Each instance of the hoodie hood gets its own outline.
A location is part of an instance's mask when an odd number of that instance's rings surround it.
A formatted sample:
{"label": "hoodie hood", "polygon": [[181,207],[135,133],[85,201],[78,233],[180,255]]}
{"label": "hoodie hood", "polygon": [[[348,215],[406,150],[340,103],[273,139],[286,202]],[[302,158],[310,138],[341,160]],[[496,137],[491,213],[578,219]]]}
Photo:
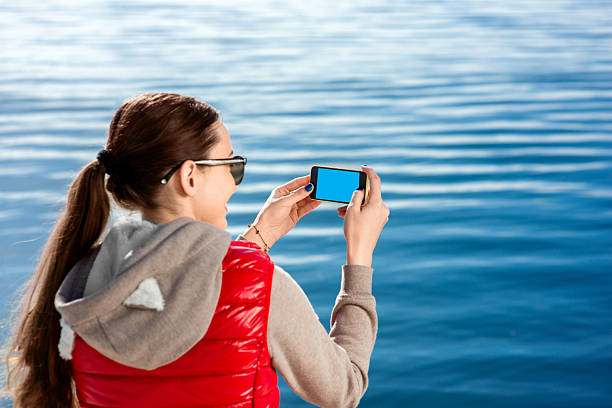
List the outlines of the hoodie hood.
{"label": "hoodie hood", "polygon": [[205,334],[212,319],[220,293],[222,278],[222,262],[229,248],[231,237],[230,233],[209,223],[182,217],[167,223],[155,223],[145,219],[125,219],[113,225],[97,251],[79,261],[69,272],[56,293],[55,306],[61,317],[60,322],[62,330],[59,346],[61,357],[70,359],[76,333],[88,344],[107,357],[127,366],[151,370],[176,360],[197,343]]}

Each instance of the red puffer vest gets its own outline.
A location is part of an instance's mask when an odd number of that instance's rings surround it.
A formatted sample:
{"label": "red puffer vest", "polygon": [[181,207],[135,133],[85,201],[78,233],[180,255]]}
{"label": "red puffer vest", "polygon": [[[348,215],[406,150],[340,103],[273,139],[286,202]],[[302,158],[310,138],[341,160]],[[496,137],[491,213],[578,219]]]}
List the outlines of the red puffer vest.
{"label": "red puffer vest", "polygon": [[84,408],[92,407],[231,407],[235,408],[252,407],[279,407],[279,392],[276,372],[272,367],[267,345],[267,326],[269,311],[271,286],[274,266],[268,255],[254,243],[242,241],[232,241],[222,264],[223,273],[220,296],[212,321],[204,337],[186,353],[175,361],[152,370],[143,370],[123,365],[104,356],[91,347],[77,334],[72,355],[73,377],[80,406]]}

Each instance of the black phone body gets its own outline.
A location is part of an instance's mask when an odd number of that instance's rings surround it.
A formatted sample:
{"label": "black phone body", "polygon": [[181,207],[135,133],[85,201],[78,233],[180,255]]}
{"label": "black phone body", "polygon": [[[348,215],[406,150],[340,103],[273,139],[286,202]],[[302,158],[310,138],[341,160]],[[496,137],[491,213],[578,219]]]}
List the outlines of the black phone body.
{"label": "black phone body", "polygon": [[369,186],[367,174],[362,171],[323,166],[313,166],[311,169],[310,181],[314,186],[310,196],[313,200],[335,202],[345,204],[349,204],[354,190],[362,187],[365,193],[361,204],[362,206],[366,203],[369,192]]}

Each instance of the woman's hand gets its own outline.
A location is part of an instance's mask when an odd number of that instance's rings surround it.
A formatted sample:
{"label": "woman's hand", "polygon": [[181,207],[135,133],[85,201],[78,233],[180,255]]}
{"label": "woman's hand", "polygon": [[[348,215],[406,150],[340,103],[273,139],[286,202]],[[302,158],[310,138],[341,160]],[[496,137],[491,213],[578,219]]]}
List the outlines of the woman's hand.
{"label": "woman's hand", "polygon": [[[280,238],[289,232],[302,217],[318,207],[322,203],[309,197],[310,191],[305,190],[305,186],[310,182],[310,175],[300,177],[296,178],[287,183],[275,188],[256,217],[252,224],[256,226],[266,244],[270,247]],[[254,228],[250,228],[243,235],[248,239],[255,242],[261,241]]]}
{"label": "woman's hand", "polygon": [[344,233],[347,244],[347,264],[357,264],[371,266],[373,252],[379,237],[385,224],[387,223],[390,211],[383,201],[381,194],[381,182],[380,178],[376,173],[373,168],[362,166],[362,170],[367,173],[370,184],[370,191],[368,201],[364,206],[360,206],[364,196],[364,190],[355,190],[349,205],[338,208],[338,215],[344,218]]}

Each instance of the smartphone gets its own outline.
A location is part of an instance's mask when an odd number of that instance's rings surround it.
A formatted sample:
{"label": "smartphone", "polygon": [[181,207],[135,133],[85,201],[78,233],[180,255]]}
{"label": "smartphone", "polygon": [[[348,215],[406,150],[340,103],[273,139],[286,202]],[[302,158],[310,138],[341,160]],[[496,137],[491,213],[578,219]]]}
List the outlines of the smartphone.
{"label": "smartphone", "polygon": [[369,192],[369,184],[367,174],[362,171],[320,166],[314,166],[311,168],[310,181],[314,187],[309,196],[315,200],[341,203],[345,204],[349,204],[354,190],[361,187],[365,192],[361,206],[365,205]]}

